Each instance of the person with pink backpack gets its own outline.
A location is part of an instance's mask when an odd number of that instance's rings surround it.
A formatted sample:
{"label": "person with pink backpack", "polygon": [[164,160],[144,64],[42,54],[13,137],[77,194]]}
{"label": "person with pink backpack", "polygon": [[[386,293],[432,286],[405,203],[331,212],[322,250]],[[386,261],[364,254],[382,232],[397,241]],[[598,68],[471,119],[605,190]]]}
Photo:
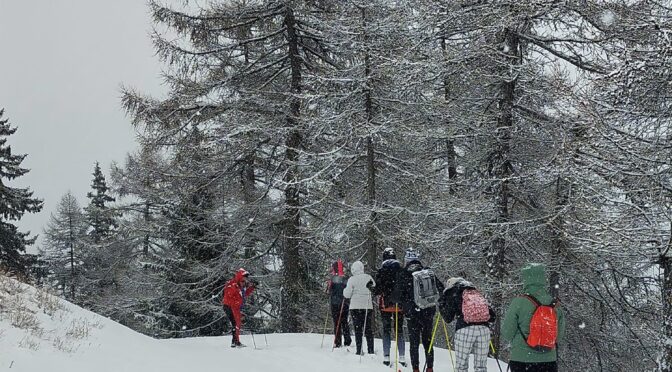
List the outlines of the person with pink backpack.
{"label": "person with pink backpack", "polygon": [[469,282],[462,278],[448,278],[442,295],[439,300],[439,310],[444,320],[449,323],[456,319],[454,342],[457,372],[467,372],[469,365],[469,355],[474,353],[474,372],[487,372],[487,358],[490,339],[490,326],[495,320],[496,315],[482,294]]}

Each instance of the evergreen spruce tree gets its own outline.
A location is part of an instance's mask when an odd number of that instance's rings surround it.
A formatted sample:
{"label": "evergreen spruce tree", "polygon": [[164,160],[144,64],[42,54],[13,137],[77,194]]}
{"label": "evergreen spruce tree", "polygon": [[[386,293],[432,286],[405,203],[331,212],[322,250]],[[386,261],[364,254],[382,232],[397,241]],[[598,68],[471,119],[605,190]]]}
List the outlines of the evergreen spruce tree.
{"label": "evergreen spruce tree", "polygon": [[12,271],[25,273],[27,268],[25,259],[22,255],[25,251],[26,246],[34,243],[35,238],[29,237],[30,232],[20,232],[12,222],[20,220],[24,213],[37,213],[43,208],[42,200],[33,197],[33,192],[28,188],[17,188],[9,186],[8,183],[26,174],[29,170],[20,166],[27,155],[18,155],[12,154],[11,146],[7,144],[8,137],[16,132],[16,128],[11,127],[8,119],[3,119],[4,110],[0,110],[0,265]]}
{"label": "evergreen spruce tree", "polygon": [[108,237],[116,226],[114,217],[114,213],[107,205],[107,203],[114,202],[115,198],[111,197],[108,193],[108,189],[105,178],[97,161],[93,173],[92,187],[93,191],[86,194],[90,200],[90,204],[86,208],[86,213],[88,221],[92,229],[89,234],[94,243],[100,243],[104,238]]}

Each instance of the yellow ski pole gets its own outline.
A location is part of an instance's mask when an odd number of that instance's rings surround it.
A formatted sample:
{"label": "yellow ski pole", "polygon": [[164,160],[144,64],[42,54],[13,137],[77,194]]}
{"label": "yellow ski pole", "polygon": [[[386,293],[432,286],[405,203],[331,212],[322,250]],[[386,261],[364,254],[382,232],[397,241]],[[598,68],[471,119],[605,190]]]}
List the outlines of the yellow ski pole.
{"label": "yellow ski pole", "polygon": [[433,346],[435,338],[435,335],[438,327],[440,316],[439,314],[435,314],[436,318],[436,320],[433,329],[430,344],[428,353],[431,353]]}
{"label": "yellow ski pole", "polygon": [[398,306],[399,305],[395,304],[395,353],[395,371],[399,371],[398,366],[398,354],[399,356],[398,347]]}
{"label": "yellow ski pole", "polygon": [[449,352],[449,353],[453,367],[453,369],[454,371],[456,367],[455,364],[454,355],[452,351],[451,344],[448,333],[446,324],[444,320],[442,319],[443,326],[444,330],[445,337]]}
{"label": "yellow ski pole", "polygon": [[495,350],[492,340],[490,340],[490,345],[493,355],[494,356],[497,363],[498,367],[500,371],[501,372],[503,371],[500,363],[499,358]]}

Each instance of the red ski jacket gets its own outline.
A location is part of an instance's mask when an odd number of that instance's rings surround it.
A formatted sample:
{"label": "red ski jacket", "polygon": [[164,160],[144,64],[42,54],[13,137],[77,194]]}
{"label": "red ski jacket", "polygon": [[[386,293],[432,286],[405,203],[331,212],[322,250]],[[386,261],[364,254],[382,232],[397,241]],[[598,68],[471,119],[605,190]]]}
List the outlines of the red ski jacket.
{"label": "red ski jacket", "polygon": [[244,285],[242,282],[243,278],[247,273],[247,271],[241,268],[236,273],[233,279],[228,282],[224,287],[223,293],[222,304],[230,307],[233,309],[239,309],[243,304],[244,300],[243,295],[247,297],[251,295],[255,288],[253,284]]}

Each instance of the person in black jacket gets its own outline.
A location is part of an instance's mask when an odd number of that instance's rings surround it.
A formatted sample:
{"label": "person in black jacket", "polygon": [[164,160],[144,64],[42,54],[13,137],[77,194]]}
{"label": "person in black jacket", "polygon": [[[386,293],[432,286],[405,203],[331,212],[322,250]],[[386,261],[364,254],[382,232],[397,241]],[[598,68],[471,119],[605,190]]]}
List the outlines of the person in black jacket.
{"label": "person in black jacket", "polygon": [[[373,293],[378,296],[378,303],[382,321],[382,329],[383,351],[384,355],[383,364],[390,366],[390,357],[391,341],[393,337],[397,340],[398,360],[402,366],[406,366],[405,357],[405,343],[403,331],[403,314],[399,305],[392,301],[392,294],[394,290],[398,273],[402,268],[401,262],[396,259],[396,256],[392,248],[386,248],[383,252],[383,261],[381,266],[378,270],[375,278],[376,286]],[[393,333],[395,329],[395,317],[396,319],[396,335]]]}
{"label": "person in black jacket", "polygon": [[[469,355],[474,353],[474,372],[487,372],[487,358],[490,339],[490,326],[495,320],[496,314],[472,284],[462,278],[451,278],[446,281],[445,289],[439,300],[439,310],[445,321],[449,323],[456,319],[454,339],[456,359],[456,372],[467,372]],[[490,318],[485,321],[466,322],[465,317],[463,306],[465,290],[470,292],[470,296],[476,296],[477,300],[467,302],[473,304],[479,302],[483,305],[464,305],[470,306],[474,309],[481,306],[483,319]]]}
{"label": "person in black jacket", "polygon": [[343,293],[347,283],[347,279],[344,273],[343,262],[340,260],[333,262],[328,283],[327,290],[330,296],[330,306],[334,330],[334,347],[341,347],[343,340],[345,347],[350,346],[351,340],[350,330],[348,322],[349,304],[349,300],[344,298]]}
{"label": "person in black jacket", "polygon": [[[407,320],[410,344],[410,350],[411,364],[414,372],[419,372],[419,345],[422,341],[425,353],[425,358],[427,367],[426,372],[433,372],[434,357],[433,350],[429,352],[433,322],[436,311],[435,307],[421,309],[415,304],[413,284],[413,273],[424,269],[418,253],[414,249],[408,248],[405,254],[404,261],[405,265],[403,269],[399,271],[393,296],[393,301],[401,305],[404,314]],[[440,294],[443,290],[443,286],[441,282],[437,280],[436,285]]]}

